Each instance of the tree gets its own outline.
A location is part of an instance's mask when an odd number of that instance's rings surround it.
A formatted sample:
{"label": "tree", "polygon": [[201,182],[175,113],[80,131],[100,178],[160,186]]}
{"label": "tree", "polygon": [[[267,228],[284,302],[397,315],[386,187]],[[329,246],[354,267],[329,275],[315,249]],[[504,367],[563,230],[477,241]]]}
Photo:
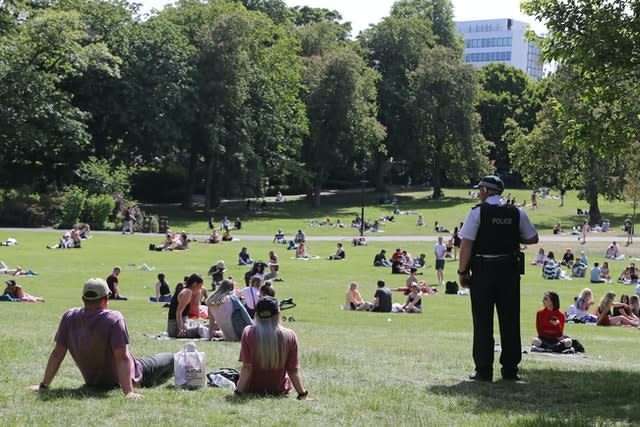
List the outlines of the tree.
{"label": "tree", "polygon": [[589,148],[603,153],[612,150],[618,150],[631,141],[638,139],[638,115],[640,108],[637,103],[638,87],[637,82],[640,75],[639,58],[635,52],[640,41],[640,33],[637,28],[640,3],[636,0],[622,0],[613,2],[606,0],[579,0],[568,2],[560,2],[553,0],[528,0],[523,2],[523,10],[546,24],[549,34],[541,41],[542,53],[547,60],[554,60],[573,69],[575,78],[564,83],[571,86],[571,90],[577,92],[583,104],[582,108],[588,108],[611,128],[607,131],[613,138],[591,143]]}
{"label": "tree", "polygon": [[353,171],[355,175],[362,174],[369,158],[380,149],[379,145],[384,137],[384,131],[376,119],[376,95],[375,84],[378,74],[367,66],[360,56],[346,46],[325,49],[322,54],[306,58],[306,69],[304,79],[307,91],[303,98],[307,107],[309,122],[309,135],[305,139],[302,152],[314,207],[319,207],[322,186],[333,171],[348,169]]}
{"label": "tree", "polygon": [[[411,112],[412,131],[411,136],[417,141],[417,154],[429,168],[433,187],[433,198],[441,197],[442,175],[469,182],[466,173],[471,170],[478,170],[470,165],[482,163],[482,156],[478,157],[478,150],[474,145],[486,146],[480,136],[475,108],[480,89],[476,72],[471,65],[462,64],[456,51],[444,47],[438,46],[429,50],[424,60],[414,72],[409,73],[410,98],[406,109]],[[482,172],[488,172],[487,167]]]}
{"label": "tree", "polygon": [[376,173],[375,184],[378,191],[384,191],[384,180],[389,162],[389,158],[414,163],[414,158],[409,154],[414,151],[414,142],[407,131],[410,127],[410,118],[405,107],[409,95],[407,75],[416,68],[424,56],[427,49],[435,44],[435,38],[429,21],[417,16],[405,17],[390,16],[360,35],[359,40],[367,52],[370,66],[380,73],[382,77],[377,83],[379,109],[378,120],[386,129],[385,152],[378,152],[376,156]]}
{"label": "tree", "polygon": [[439,45],[448,47],[461,55],[462,49],[461,41],[456,34],[451,3],[447,0],[401,0],[394,4],[390,16],[361,34],[359,40],[366,51],[370,65],[383,76],[378,83],[379,121],[387,128],[386,151],[378,153],[376,160],[376,186],[379,191],[384,191],[384,178],[388,169],[390,157],[399,163],[406,162],[409,174],[420,176],[425,172],[423,160],[412,155],[417,149],[408,131],[411,127],[411,113],[405,108],[409,94],[407,74],[416,70],[430,48]]}
{"label": "tree", "polygon": [[515,122],[511,121],[505,139],[509,141],[509,149],[514,169],[520,173],[526,183],[535,187],[542,186],[559,186],[563,188],[575,188],[579,190],[579,196],[589,203],[589,215],[591,224],[599,223],[601,218],[598,199],[601,194],[610,199],[618,196],[620,188],[617,178],[620,174],[620,157],[616,151],[603,152],[592,148],[598,141],[606,145],[615,137],[614,127],[610,127],[586,105],[575,92],[567,91],[568,86],[563,80],[573,78],[572,70],[567,67],[561,67],[553,78],[549,100],[538,114],[538,121],[531,133],[523,129],[518,131]]}
{"label": "tree", "polygon": [[224,195],[251,196],[260,192],[264,176],[284,177],[296,166],[302,136],[306,131],[304,108],[299,96],[301,89],[301,63],[298,55],[299,45],[289,28],[275,25],[264,13],[248,12],[242,5],[220,1],[205,4],[195,1],[181,1],[176,8],[165,9],[160,15],[179,26],[195,50],[191,78],[193,87],[188,92],[188,107],[192,113],[184,125],[188,131],[189,183],[184,199],[190,199],[198,176],[197,171],[204,168],[206,201],[206,208],[216,206]]}
{"label": "tree", "polygon": [[[635,223],[636,210],[640,202],[640,170],[636,167],[630,167],[625,170],[623,180],[623,195],[626,201],[631,203],[633,210],[633,222]],[[636,165],[640,164],[640,141],[636,141],[629,146],[625,154],[626,162],[630,165]]]}
{"label": "tree", "polygon": [[0,87],[0,158],[4,170],[10,169],[17,172],[10,179],[20,179],[20,174],[27,174],[21,178],[26,182],[65,183],[72,179],[72,169],[86,154],[90,141],[86,128],[87,114],[73,104],[72,96],[65,89],[66,82],[80,75],[90,68],[96,68],[109,75],[118,73],[118,61],[102,43],[91,43],[88,34],[79,14],[75,12],[50,9],[30,10],[21,26],[16,27],[14,33],[0,37],[0,77],[3,83]]}
{"label": "tree", "polygon": [[504,177],[510,173],[511,167],[507,144],[502,137],[505,131],[505,121],[510,118],[516,121],[518,125],[531,130],[535,121],[535,113],[540,107],[539,102],[535,97],[530,79],[523,71],[501,63],[490,63],[480,69],[480,80],[482,88],[477,110],[481,117],[481,127],[484,138],[493,143],[493,147],[489,157],[494,163],[496,171]]}

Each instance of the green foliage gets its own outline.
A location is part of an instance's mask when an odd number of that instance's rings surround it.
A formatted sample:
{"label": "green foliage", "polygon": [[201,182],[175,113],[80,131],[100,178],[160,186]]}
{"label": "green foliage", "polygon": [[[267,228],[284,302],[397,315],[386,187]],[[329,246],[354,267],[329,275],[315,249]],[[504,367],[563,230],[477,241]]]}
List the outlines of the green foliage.
{"label": "green foliage", "polygon": [[61,222],[60,226],[63,228],[70,228],[78,223],[83,212],[88,195],[87,191],[76,186],[68,186],[66,189],[62,197],[60,209],[61,209]]}
{"label": "green foliage", "polygon": [[486,140],[490,141],[494,144],[489,157],[493,161],[498,172],[505,175],[510,172],[511,164],[509,160],[507,144],[503,137],[505,130],[505,120],[514,119],[520,126],[530,129],[535,121],[535,114],[540,107],[539,103],[532,88],[533,84],[525,72],[510,66],[498,63],[490,63],[480,69],[480,79],[482,90],[477,110],[481,117],[481,129]]}
{"label": "green foliage", "polygon": [[377,110],[375,102],[376,94],[375,83],[379,76],[375,71],[367,67],[363,59],[348,47],[333,48],[329,46],[320,55],[306,58],[307,67],[304,80],[309,92],[304,95],[310,127],[310,133],[304,144],[302,153],[308,175],[310,194],[314,195],[313,204],[317,207],[320,200],[319,195],[322,186],[334,171],[352,171],[355,176],[362,173],[372,155],[381,149],[380,145],[384,137],[384,130],[376,119]]}
{"label": "green foliage", "polygon": [[83,208],[81,217],[84,222],[89,223],[92,229],[103,229],[115,206],[115,202],[113,198],[110,194],[89,194],[86,199]]}
{"label": "green foliage", "polygon": [[451,176],[451,181],[466,182],[470,179],[469,173],[476,173],[485,167],[478,167],[483,161],[486,144],[479,133],[477,118],[474,111],[480,90],[476,72],[470,65],[461,63],[456,52],[448,48],[437,46],[428,51],[424,60],[415,71],[408,74],[410,95],[406,109],[410,111],[412,136],[416,142],[414,156],[421,159],[430,172],[434,198],[441,197],[442,177]]}
{"label": "green foliage", "polygon": [[105,159],[99,159],[91,155],[88,160],[81,162],[75,172],[80,181],[80,186],[92,195],[107,195],[110,197],[115,194],[120,194],[124,196],[128,196],[131,188],[130,181],[133,171],[128,167],[123,164],[113,167],[110,162]]}
{"label": "green foliage", "polygon": [[23,187],[0,190],[0,222],[6,226],[37,226],[47,224],[47,206],[42,203],[45,198],[41,198],[40,194],[32,192],[30,187],[25,186]]}

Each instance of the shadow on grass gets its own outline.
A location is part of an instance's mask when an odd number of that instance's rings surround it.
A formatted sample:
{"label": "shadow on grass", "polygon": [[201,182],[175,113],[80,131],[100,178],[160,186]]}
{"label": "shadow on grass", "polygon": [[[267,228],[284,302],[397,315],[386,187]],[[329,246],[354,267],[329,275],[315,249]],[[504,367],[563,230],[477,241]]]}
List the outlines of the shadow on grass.
{"label": "shadow on grass", "polygon": [[538,421],[532,420],[532,425],[610,425],[615,422],[629,422],[633,424],[640,422],[640,411],[637,411],[637,387],[640,382],[640,373],[631,371],[615,370],[564,371],[557,369],[545,369],[535,368],[521,371],[524,381],[518,382],[497,381],[493,383],[481,383],[466,381],[451,386],[439,385],[428,387],[429,391],[438,395],[452,396],[476,399],[474,412],[536,413]]}
{"label": "shadow on grass", "polygon": [[116,388],[110,389],[106,388],[90,387],[85,385],[77,388],[55,388],[44,391],[40,391],[38,392],[40,400],[45,401],[52,401],[62,399],[69,399],[82,400],[90,398],[107,398],[111,397],[111,392]]}

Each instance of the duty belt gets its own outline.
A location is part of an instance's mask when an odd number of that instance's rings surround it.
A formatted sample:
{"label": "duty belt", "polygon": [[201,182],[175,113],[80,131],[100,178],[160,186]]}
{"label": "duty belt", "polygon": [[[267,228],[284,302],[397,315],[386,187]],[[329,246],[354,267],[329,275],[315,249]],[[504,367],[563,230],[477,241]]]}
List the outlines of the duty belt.
{"label": "duty belt", "polygon": [[489,259],[494,259],[508,257],[512,257],[515,255],[509,254],[476,254],[475,256],[477,257]]}

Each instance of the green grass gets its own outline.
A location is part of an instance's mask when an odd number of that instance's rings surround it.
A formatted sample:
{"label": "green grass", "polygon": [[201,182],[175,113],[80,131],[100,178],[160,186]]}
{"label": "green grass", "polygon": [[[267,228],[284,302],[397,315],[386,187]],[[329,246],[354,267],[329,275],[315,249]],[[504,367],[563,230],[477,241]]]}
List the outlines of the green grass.
{"label": "green grass", "polygon": [[[514,425],[537,426],[628,425],[640,423],[637,407],[637,386],[640,382],[640,361],[636,356],[640,331],[627,328],[601,328],[568,324],[566,333],[581,340],[587,350],[587,357],[549,357],[525,354],[521,366],[524,383],[475,384],[464,380],[473,368],[471,356],[472,329],[468,297],[441,295],[425,298],[423,315],[379,314],[340,311],[349,281],[358,281],[364,298],[372,298],[376,280],[383,278],[391,287],[402,286],[402,278],[370,265],[374,254],[382,248],[404,247],[414,254],[425,252],[431,265],[433,242],[372,242],[366,247],[347,247],[347,261],[302,261],[290,259],[292,253],[267,241],[241,241],[218,245],[193,244],[188,252],[159,253],[146,250],[149,243],[159,243],[161,235],[127,235],[98,233],[79,250],[46,250],[45,245],[57,242],[60,231],[3,231],[3,239],[12,235],[20,241],[16,247],[0,247],[0,258],[12,266],[16,264],[40,272],[39,276],[18,279],[28,293],[47,298],[44,304],[0,303],[0,359],[4,363],[0,378],[0,417],[3,425],[99,425],[106,421],[123,425],[162,425],[183,423],[209,425]],[[171,382],[154,389],[143,389],[145,401],[128,402],[119,390],[101,393],[82,387],[82,377],[68,355],[48,393],[26,392],[26,386],[40,382],[60,316],[68,308],[80,305],[81,286],[89,276],[107,277],[114,265],[122,266],[121,292],[131,300],[110,302],[110,308],[121,311],[127,319],[131,338],[131,349],[137,356],[179,349],[180,341],[156,341],[145,336],[165,329],[166,309],[148,302],[158,271],[164,272],[172,285],[191,271],[204,274],[218,258],[227,261],[228,274],[240,280],[245,270],[235,265],[240,246],[247,246],[253,258],[266,258],[268,250],[275,249],[280,256],[283,282],[275,284],[279,298],[293,297],[299,306],[285,314],[294,316],[297,322],[288,324],[299,336],[303,381],[316,401],[299,402],[292,398],[227,401],[223,390],[210,388],[192,392],[174,390]],[[271,235],[279,226],[290,234],[302,227],[310,238],[310,252],[324,257],[335,250],[335,241],[313,241],[314,236],[341,235],[348,239],[356,232],[306,226],[308,219],[339,218],[346,222],[359,211],[360,194],[324,197],[322,210],[313,211],[302,200],[273,206],[265,211],[242,215],[246,230],[237,235]],[[450,228],[463,220],[473,203],[465,197],[467,190],[445,190],[446,199],[432,202],[424,193],[401,193],[400,209],[423,212],[428,228],[416,230],[416,215],[402,215],[380,235],[432,235],[431,225],[435,219]],[[588,282],[581,279],[570,281],[543,281],[538,267],[528,266],[522,285],[522,327],[523,345],[535,334],[535,314],[545,290],[554,288],[560,295],[563,309]],[[549,235],[553,223],[576,224],[581,218],[574,215],[576,206],[587,207],[572,196],[561,209],[557,200],[546,200],[531,216],[543,235]],[[201,342],[198,347],[207,353],[208,371],[223,367],[238,367],[239,343]],[[172,227],[199,234],[208,232],[204,213],[187,216],[177,209],[170,212],[163,207],[158,209],[170,215]],[[602,260],[606,241],[590,242],[580,249],[576,242],[544,242],[542,247],[560,252],[567,246],[587,251],[591,263]],[[603,202],[601,208],[616,230],[608,235],[621,241],[621,218],[631,210],[627,204]],[[620,293],[632,293],[632,287],[615,284],[591,285],[597,298],[610,288]],[[367,206],[367,216],[389,214],[390,206]],[[242,208],[226,205],[215,214],[236,217]],[[446,263],[445,279],[455,279],[456,262]],[[624,261],[610,262],[612,275],[620,274]],[[431,283],[436,278],[434,269],[425,269],[423,278]],[[624,248],[628,256],[638,256],[640,248]],[[137,268],[144,263],[157,268],[151,273]],[[539,246],[528,247],[528,259],[533,257]],[[528,191],[517,192],[518,201],[528,197]],[[367,193],[367,200],[377,200],[377,195]],[[401,296],[394,292],[394,302],[401,302]]]}

